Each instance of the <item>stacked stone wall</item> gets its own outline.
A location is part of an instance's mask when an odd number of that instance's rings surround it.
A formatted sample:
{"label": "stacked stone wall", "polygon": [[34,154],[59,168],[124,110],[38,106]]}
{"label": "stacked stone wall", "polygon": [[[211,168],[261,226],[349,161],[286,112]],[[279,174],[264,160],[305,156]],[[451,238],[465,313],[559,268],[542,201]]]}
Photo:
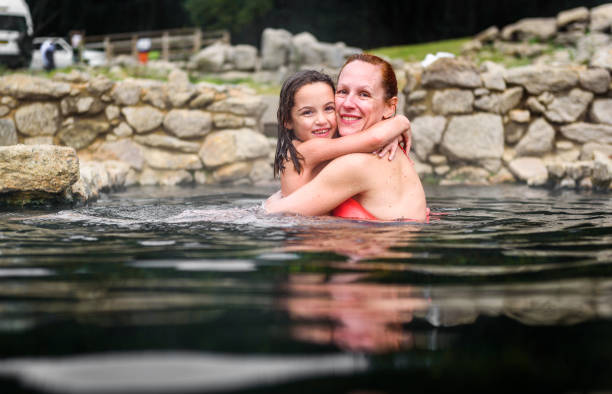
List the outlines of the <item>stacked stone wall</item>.
{"label": "stacked stone wall", "polygon": [[443,184],[467,183],[492,184],[503,182],[526,182],[531,185],[544,185],[574,188],[593,188],[608,189],[612,175],[612,98],[610,69],[581,66],[562,67],[544,66],[527,66],[509,69],[490,62],[479,67],[467,60],[444,58],[427,67],[413,66],[407,72],[407,84],[405,88],[405,112],[412,122],[414,139],[413,145],[419,173],[423,176],[435,176]]}
{"label": "stacked stone wall", "polygon": [[[9,157],[26,157],[21,154],[16,156],[10,151],[23,152],[23,146],[32,145],[31,149],[25,149],[32,161],[41,163],[52,159],[47,149],[44,157],[34,146],[49,145],[72,147],[76,151],[80,165],[80,180],[71,187],[72,194],[83,200],[89,199],[99,191],[113,186],[236,183],[250,183],[268,181],[272,178],[271,157],[275,146],[261,133],[260,119],[265,109],[262,99],[248,88],[207,84],[191,84],[183,71],[175,70],[170,74],[167,82],[134,79],[115,82],[104,76],[91,77],[75,71],[70,74],[57,74],[53,80],[20,74],[8,75],[0,78],[0,149]],[[6,183],[0,180],[0,194],[20,190],[14,183]],[[0,174],[0,178],[14,179],[14,170]],[[23,190],[45,190],[30,187]]]}

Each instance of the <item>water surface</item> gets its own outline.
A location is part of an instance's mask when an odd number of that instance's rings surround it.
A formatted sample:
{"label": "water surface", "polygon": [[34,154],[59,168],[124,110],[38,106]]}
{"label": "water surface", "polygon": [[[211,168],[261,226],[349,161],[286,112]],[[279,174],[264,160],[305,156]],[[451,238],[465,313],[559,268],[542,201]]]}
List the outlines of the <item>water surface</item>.
{"label": "water surface", "polygon": [[612,390],[612,203],[608,195],[552,191],[516,186],[495,187],[428,187],[428,204],[436,214],[425,224],[363,222],[338,219],[264,215],[260,204],[273,188],[136,188],[106,196],[87,207],[75,209],[0,212],[0,385],[14,392],[295,392],[364,393],[488,391],[584,392]]}

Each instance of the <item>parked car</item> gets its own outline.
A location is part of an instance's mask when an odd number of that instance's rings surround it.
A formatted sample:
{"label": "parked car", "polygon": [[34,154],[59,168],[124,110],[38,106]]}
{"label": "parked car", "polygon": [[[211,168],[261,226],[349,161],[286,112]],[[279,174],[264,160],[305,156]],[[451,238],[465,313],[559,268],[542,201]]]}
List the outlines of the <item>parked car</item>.
{"label": "parked car", "polygon": [[[73,49],[69,43],[64,39],[60,37],[38,37],[33,40],[34,48],[30,68],[37,70],[43,69],[43,57],[40,49],[43,43],[47,40],[51,40],[55,45],[54,57],[55,67],[60,68],[68,67],[74,64],[73,55]],[[85,49],[82,53],[82,61],[92,66],[101,66],[106,64],[105,52]]]}
{"label": "parked car", "polygon": [[18,67],[27,66],[30,60],[32,49],[32,43],[33,27],[28,4],[23,0],[0,0],[0,63],[12,67]]}

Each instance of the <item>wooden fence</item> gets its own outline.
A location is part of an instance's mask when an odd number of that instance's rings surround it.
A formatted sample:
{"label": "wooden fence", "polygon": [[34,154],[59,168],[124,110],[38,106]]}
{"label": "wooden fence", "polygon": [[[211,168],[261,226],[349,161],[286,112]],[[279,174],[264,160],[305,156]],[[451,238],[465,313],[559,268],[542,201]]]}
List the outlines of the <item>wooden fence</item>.
{"label": "wooden fence", "polygon": [[162,59],[167,61],[176,60],[183,60],[196,53],[204,46],[217,42],[230,43],[230,34],[227,30],[207,31],[203,31],[198,28],[183,28],[158,31],[150,31],[93,36],[85,36],[85,49],[104,50],[107,59],[120,55],[130,55],[137,58],[138,53],[136,45],[139,38],[147,38],[151,40],[151,51],[160,51]]}

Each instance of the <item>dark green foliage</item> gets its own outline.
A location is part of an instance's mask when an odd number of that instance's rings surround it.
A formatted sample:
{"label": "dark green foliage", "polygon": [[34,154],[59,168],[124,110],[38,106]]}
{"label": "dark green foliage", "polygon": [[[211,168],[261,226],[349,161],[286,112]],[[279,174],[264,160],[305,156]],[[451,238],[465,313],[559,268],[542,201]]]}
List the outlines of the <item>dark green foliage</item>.
{"label": "dark green foliage", "polygon": [[186,0],[184,3],[186,9],[189,13],[191,20],[196,26],[200,26],[206,30],[219,29],[225,29],[235,32],[240,32],[249,26],[256,20],[260,19],[268,13],[274,5],[274,0]]}

